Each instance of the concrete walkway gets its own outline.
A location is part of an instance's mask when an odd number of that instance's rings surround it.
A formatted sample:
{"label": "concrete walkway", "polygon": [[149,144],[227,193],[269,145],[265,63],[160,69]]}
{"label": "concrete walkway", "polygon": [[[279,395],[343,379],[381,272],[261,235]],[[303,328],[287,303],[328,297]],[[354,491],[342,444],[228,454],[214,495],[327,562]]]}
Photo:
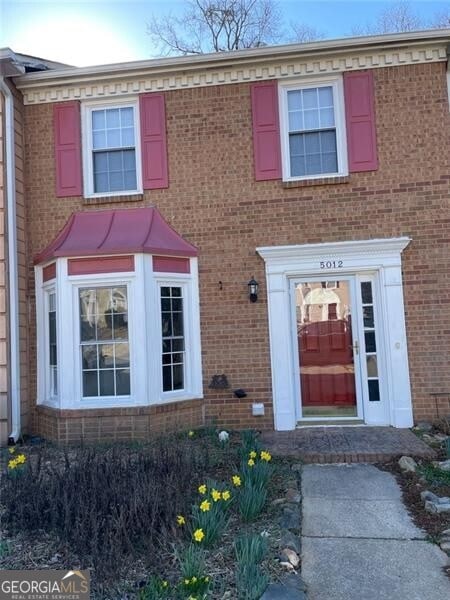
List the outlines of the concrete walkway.
{"label": "concrete walkway", "polygon": [[308,465],[304,467],[302,477],[303,509],[302,542],[302,576],[308,588],[308,600],[436,600],[450,597],[450,581],[441,569],[447,564],[448,558],[437,546],[426,541],[424,532],[414,525],[402,503],[400,488],[392,475],[371,465],[357,464],[347,465]]}

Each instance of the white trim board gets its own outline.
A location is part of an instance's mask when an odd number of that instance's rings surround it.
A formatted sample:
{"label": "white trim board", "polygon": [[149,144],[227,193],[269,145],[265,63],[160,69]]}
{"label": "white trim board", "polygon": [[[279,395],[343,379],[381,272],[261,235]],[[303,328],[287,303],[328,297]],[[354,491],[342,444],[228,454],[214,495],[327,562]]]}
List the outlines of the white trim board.
{"label": "white trim board", "polygon": [[385,372],[386,384],[385,400],[387,404],[383,417],[378,417],[376,422],[366,418],[366,423],[372,425],[392,425],[396,427],[411,427],[413,422],[403,298],[401,267],[401,254],[411,240],[406,237],[396,238],[284,246],[262,247],[256,249],[266,264],[271,362],[275,430],[294,430],[297,424],[297,405],[299,401],[295,376],[295,356],[292,339],[290,282],[292,278],[310,275],[329,277],[333,275],[375,273],[378,281],[379,311],[381,318],[380,328],[386,364]]}

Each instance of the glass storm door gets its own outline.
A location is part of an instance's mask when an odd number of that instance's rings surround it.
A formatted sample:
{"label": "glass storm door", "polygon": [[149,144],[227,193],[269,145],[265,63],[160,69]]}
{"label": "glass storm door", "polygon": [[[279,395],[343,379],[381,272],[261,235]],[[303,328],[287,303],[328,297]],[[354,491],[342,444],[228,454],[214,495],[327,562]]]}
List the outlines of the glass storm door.
{"label": "glass storm door", "polygon": [[296,328],[297,337],[302,418],[355,418],[359,417],[357,392],[359,377],[359,349],[354,329],[357,327],[357,318],[353,311],[354,279],[348,278],[337,280],[312,278],[308,281],[294,281],[294,288]]}

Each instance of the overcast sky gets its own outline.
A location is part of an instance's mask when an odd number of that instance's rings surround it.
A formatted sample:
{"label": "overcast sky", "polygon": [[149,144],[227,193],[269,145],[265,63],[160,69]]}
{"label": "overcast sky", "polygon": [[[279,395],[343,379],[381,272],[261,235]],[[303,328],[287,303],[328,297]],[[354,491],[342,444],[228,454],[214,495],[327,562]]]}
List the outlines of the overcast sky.
{"label": "overcast sky", "polygon": [[[146,30],[146,24],[151,14],[161,14],[168,11],[178,15],[183,9],[184,0],[129,0],[84,0],[76,2],[65,0],[0,0],[0,47],[10,46],[15,51],[78,66],[109,63],[150,58],[156,54]],[[373,0],[280,0],[279,4],[287,24],[291,21],[300,21],[323,32],[329,38],[343,37],[350,34],[353,28],[373,22],[380,11],[393,2]],[[431,19],[434,14],[449,9],[450,1],[419,0],[410,2],[415,11],[425,19]]]}

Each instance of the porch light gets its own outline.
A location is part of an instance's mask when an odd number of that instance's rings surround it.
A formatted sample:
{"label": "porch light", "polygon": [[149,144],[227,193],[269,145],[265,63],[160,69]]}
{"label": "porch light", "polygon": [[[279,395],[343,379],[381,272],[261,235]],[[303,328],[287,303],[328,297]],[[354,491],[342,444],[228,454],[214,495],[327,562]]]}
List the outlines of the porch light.
{"label": "porch light", "polygon": [[258,293],[258,289],[259,285],[257,281],[252,277],[248,284],[249,298],[251,303],[252,302],[253,303],[257,301]]}

